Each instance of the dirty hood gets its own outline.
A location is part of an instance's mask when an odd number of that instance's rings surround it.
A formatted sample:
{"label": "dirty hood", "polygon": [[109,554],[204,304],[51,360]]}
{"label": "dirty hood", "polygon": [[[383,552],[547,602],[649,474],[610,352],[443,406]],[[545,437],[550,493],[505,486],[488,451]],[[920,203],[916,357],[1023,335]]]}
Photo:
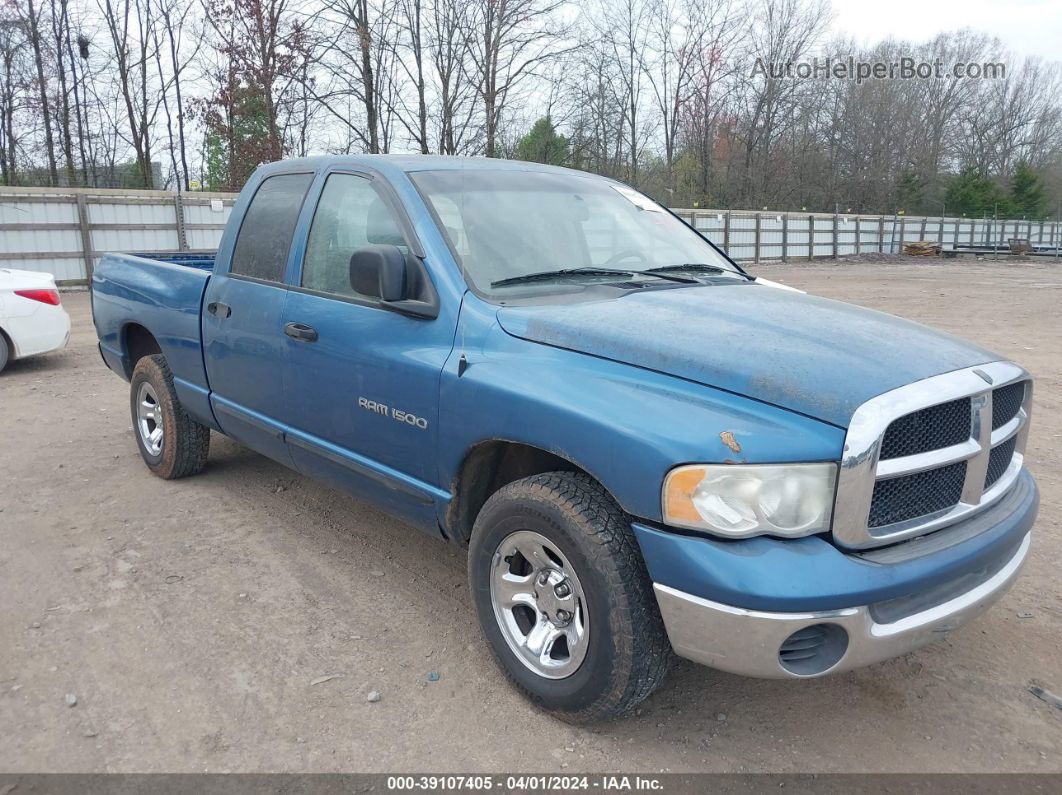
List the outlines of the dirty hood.
{"label": "dirty hood", "polygon": [[771,403],[846,428],[855,409],[866,400],[900,386],[938,374],[1001,358],[961,339],[900,318],[840,302],[754,284],[742,284],[657,290],[628,294],[618,299],[591,303],[501,308],[497,319],[509,335],[653,370]]}

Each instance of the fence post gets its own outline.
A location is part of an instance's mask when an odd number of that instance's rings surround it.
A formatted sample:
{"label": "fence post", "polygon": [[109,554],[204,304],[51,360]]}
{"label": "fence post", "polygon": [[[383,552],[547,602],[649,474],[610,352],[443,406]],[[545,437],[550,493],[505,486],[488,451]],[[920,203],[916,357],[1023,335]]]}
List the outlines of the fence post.
{"label": "fence post", "polygon": [[925,235],[927,222],[927,218],[923,217],[921,222],[919,234],[919,240],[925,240]]}
{"label": "fence post", "polygon": [[832,234],[832,256],[834,259],[838,258],[838,236],[839,214],[835,213],[833,217]]}
{"label": "fence post", "polygon": [[959,219],[955,219],[954,227],[953,242],[952,240],[953,249],[957,249],[959,244],[960,230],[960,223]]}
{"label": "fence post", "polygon": [[782,262],[788,262],[788,213],[782,214]]}
{"label": "fence post", "polygon": [[754,262],[759,264],[761,256],[761,225],[762,218],[761,213],[755,213],[755,220],[754,247]]}
{"label": "fence post", "polygon": [[87,281],[91,287],[94,266],[95,255],[93,249],[90,223],[86,197],[85,193],[77,192],[76,200],[81,239],[81,245]]}
{"label": "fence post", "polygon": [[178,250],[183,252],[188,250],[183,202],[182,195],[178,192],[173,199],[176,223],[176,229],[178,244]]}
{"label": "fence post", "polygon": [[855,254],[858,256],[861,252],[861,218],[856,215],[855,222]]}
{"label": "fence post", "polygon": [[[900,216],[900,228],[899,251],[896,253],[902,254],[904,246],[905,238],[905,224],[906,216]],[[895,225],[895,219],[894,222]]]}
{"label": "fence post", "polygon": [[723,241],[723,247],[725,252],[729,255],[730,246],[731,210],[727,210],[724,220]]}
{"label": "fence post", "polygon": [[884,229],[885,221],[884,216],[880,216],[878,226],[878,253],[884,253]]}
{"label": "fence post", "polygon": [[810,260],[814,259],[815,236],[815,219],[814,215],[808,215],[808,230],[809,228],[808,236],[809,244],[808,259]]}

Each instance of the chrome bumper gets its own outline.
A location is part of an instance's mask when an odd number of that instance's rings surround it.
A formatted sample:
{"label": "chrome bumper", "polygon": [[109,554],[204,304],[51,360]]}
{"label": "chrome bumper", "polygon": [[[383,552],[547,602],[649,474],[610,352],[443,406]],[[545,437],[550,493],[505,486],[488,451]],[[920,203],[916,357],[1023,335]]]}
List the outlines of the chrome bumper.
{"label": "chrome bumper", "polygon": [[[952,630],[970,621],[998,600],[1014,582],[1027,556],[1031,541],[1029,532],[1008,562],[992,576],[964,593],[890,623],[878,623],[872,618],[871,605],[808,613],[776,613],[738,608],[697,597],[661,584],[653,585],[672,646],[679,655],[714,668],[748,676],[766,678],[808,678],[853,669],[904,654],[945,636]],[[780,657],[781,647],[792,634],[803,629],[823,625],[828,626],[835,653],[823,657],[821,669],[804,674],[783,666]]]}

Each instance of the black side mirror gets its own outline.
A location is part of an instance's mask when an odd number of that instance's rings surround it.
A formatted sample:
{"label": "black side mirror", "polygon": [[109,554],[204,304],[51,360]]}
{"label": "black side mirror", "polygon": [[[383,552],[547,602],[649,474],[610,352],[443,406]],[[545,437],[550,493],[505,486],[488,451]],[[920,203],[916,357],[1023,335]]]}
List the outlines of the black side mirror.
{"label": "black side mirror", "polygon": [[357,249],[351,256],[349,267],[349,276],[352,289],[361,295],[374,296],[386,302],[400,301],[408,297],[406,257],[396,245],[376,244]]}

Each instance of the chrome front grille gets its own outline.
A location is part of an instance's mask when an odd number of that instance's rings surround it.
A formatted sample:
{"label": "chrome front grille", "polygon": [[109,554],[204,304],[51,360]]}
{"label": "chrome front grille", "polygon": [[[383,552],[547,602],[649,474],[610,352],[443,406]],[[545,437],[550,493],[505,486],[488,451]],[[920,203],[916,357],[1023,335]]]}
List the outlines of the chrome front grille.
{"label": "chrome front grille", "polygon": [[939,529],[987,507],[1008,491],[1022,467],[1033,386],[1026,371],[1011,362],[995,362],[918,381],[870,400],[856,411],[847,434],[839,476],[832,535],[839,544],[856,550],[888,544]]}
{"label": "chrome front grille", "polygon": [[894,420],[886,430],[881,446],[880,459],[898,458],[941,448],[960,443],[969,438],[971,423],[971,407],[969,398],[963,398],[916,411]]}
{"label": "chrome front grille", "polygon": [[1024,403],[1027,381],[1020,381],[1001,387],[993,391],[992,418],[992,430],[998,429],[1016,416]]}
{"label": "chrome front grille", "polygon": [[874,529],[923,516],[951,507],[959,501],[966,478],[966,462],[962,461],[940,468],[876,481],[867,524],[869,528]]}
{"label": "chrome front grille", "polygon": [[1016,447],[1017,437],[1013,436],[1002,443],[992,448],[989,458],[989,462],[985,477],[984,488],[988,489],[998,481],[1005,473],[1013,459]]}

